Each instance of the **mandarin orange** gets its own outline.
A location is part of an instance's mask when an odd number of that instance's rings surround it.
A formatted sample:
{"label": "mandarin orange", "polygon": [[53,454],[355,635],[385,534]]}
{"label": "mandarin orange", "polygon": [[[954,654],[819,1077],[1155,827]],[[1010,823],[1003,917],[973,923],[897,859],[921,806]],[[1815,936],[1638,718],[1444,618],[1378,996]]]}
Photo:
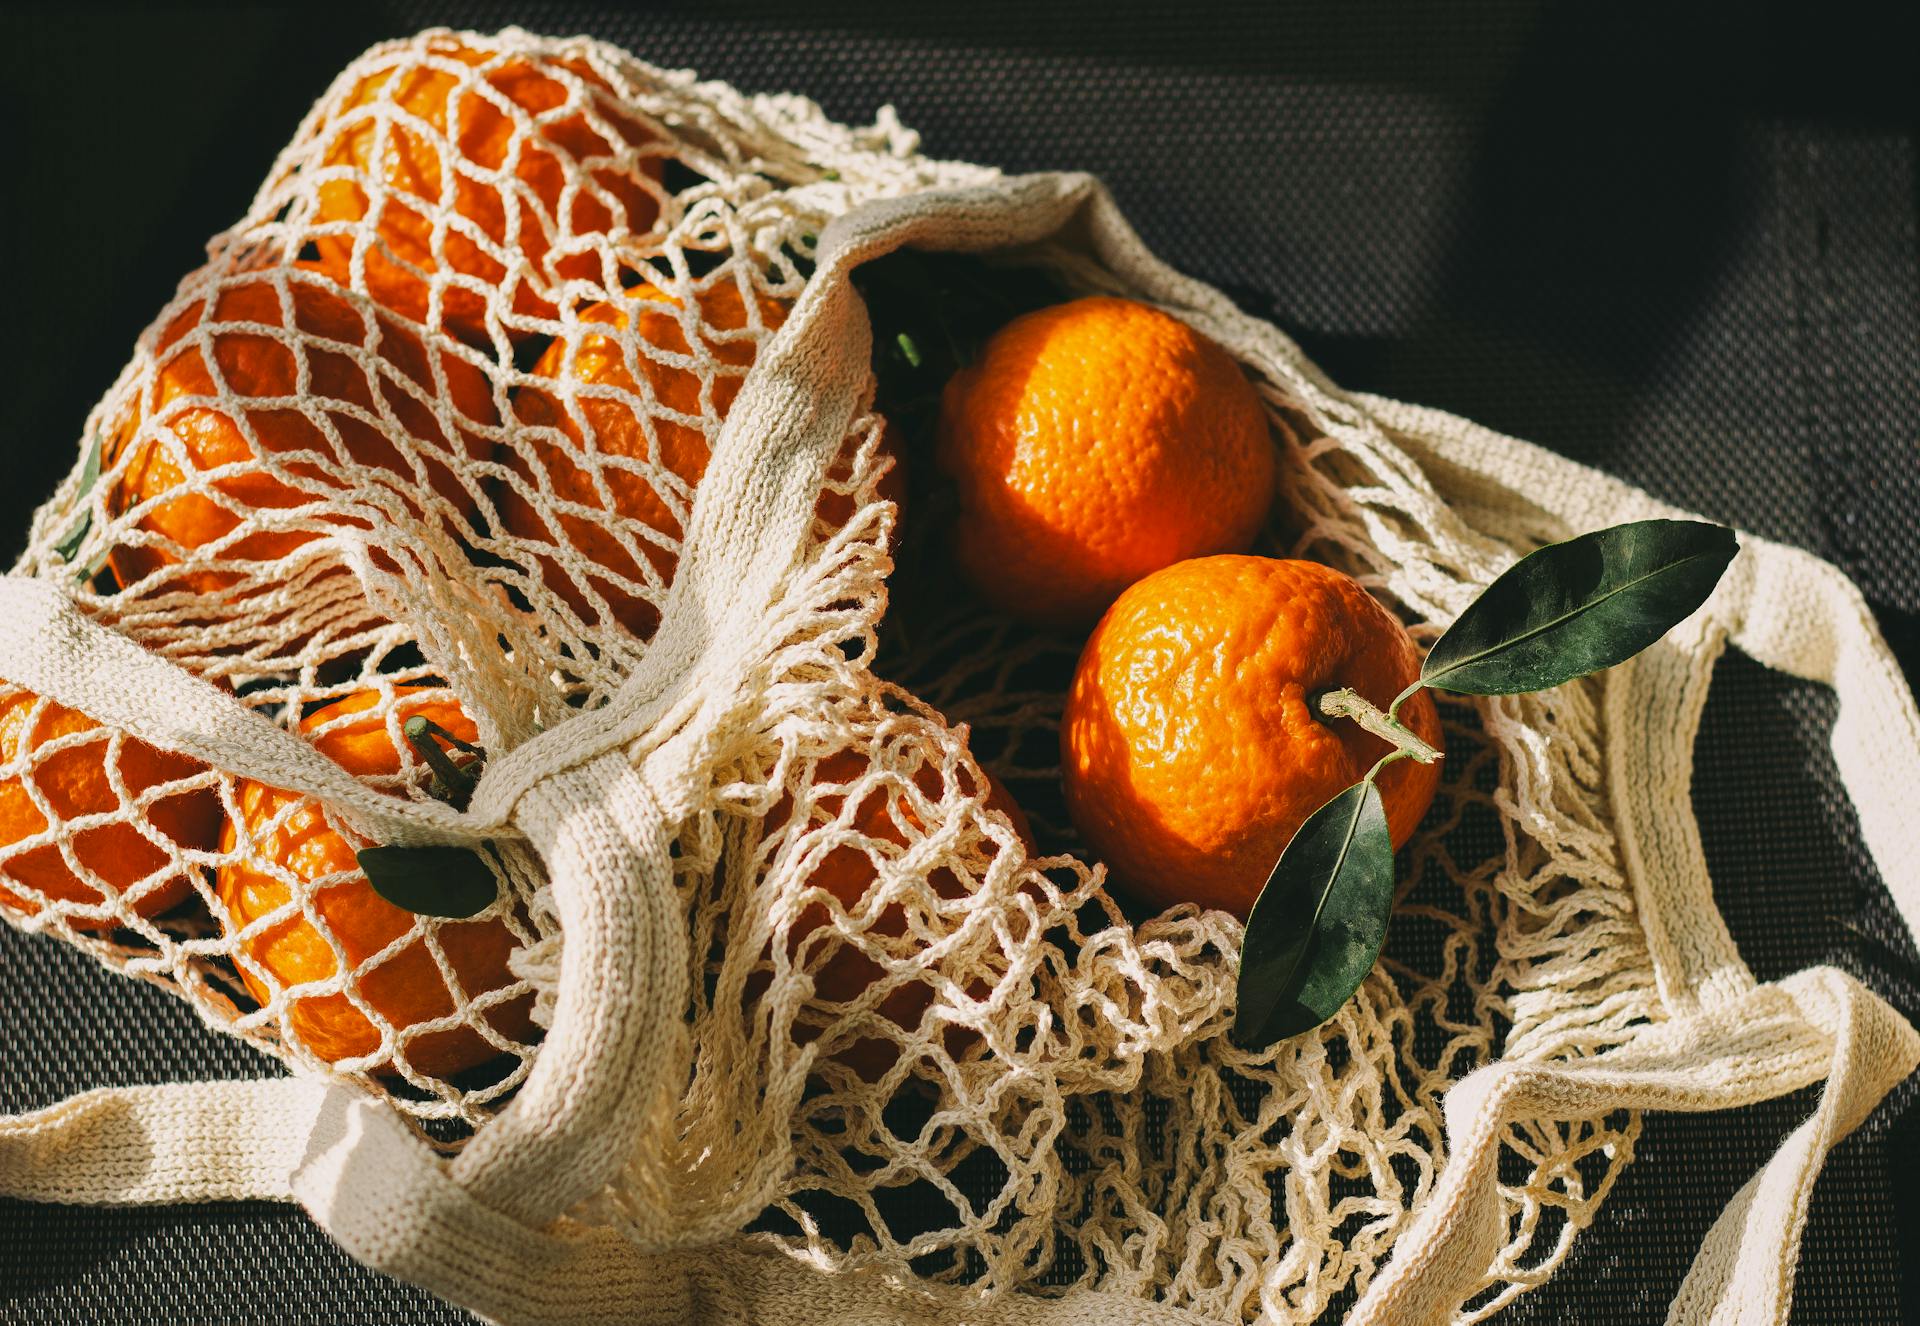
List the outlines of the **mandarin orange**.
{"label": "mandarin orange", "polygon": [[[515,410],[523,423],[555,430],[562,441],[534,434],[501,455],[519,481],[498,484],[494,494],[504,532],[520,541],[568,548],[588,569],[571,569],[561,556],[540,556],[542,582],[586,622],[601,622],[603,612],[636,637],[649,638],[658,623],[657,603],[677,564],[676,546],[711,454],[711,444],[757,354],[759,329],[769,333],[782,325],[787,311],[781,302],[757,293],[751,308],[735,283],[724,280],[697,296],[702,351],[714,367],[704,374],[696,364],[682,321],[682,301],[650,285],[631,290],[621,301],[591,306],[581,320],[610,330],[588,332],[573,351],[557,340],[533,367],[534,375],[580,391],[571,410],[557,391],[529,385],[518,393]],[[855,514],[849,496],[825,489],[815,513],[837,527]],[[897,451],[888,433],[882,445],[896,464],[881,481],[881,494],[898,502],[902,489]],[[528,497],[545,480],[555,500],[573,509],[548,516]]]}
{"label": "mandarin orange", "polygon": [[[282,1034],[328,1063],[371,1056],[381,1049],[383,1026],[395,1032],[401,1058],[418,1073],[443,1078],[501,1054],[471,1023],[479,1014],[431,1031],[415,1029],[454,1015],[459,1004],[428,942],[443,954],[460,987],[461,1003],[516,983],[506,963],[518,940],[498,917],[461,922],[417,917],[377,895],[356,862],[357,843],[332,826],[316,801],[256,782],[241,779],[234,792],[251,850],[219,870],[216,886],[229,935],[238,935],[249,962],[236,963],[248,988],[264,1006],[283,991]],[[412,715],[421,715],[463,740],[477,741],[475,725],[457,704],[414,687],[396,687],[391,726],[378,691],[360,691],[304,716],[299,726],[321,752],[356,775],[392,778],[404,768],[391,731]],[[492,1005],[483,1016],[496,1034],[522,1044],[533,1036],[530,994]],[[303,992],[303,988],[333,979],[339,969],[335,944],[348,965],[361,1007],[345,993]],[[412,932],[418,921],[424,932],[372,966],[362,965]],[[229,822],[223,834],[222,849],[231,853],[239,845],[239,830]],[[257,922],[288,907],[298,897],[298,906],[283,918],[249,931]]]}
{"label": "mandarin orange", "polygon": [[[337,490],[344,499],[355,480],[342,472],[341,463],[388,472],[398,502],[417,512],[411,492],[423,484],[467,516],[474,502],[451,466],[457,455],[476,461],[491,456],[492,442],[457,422],[451,443],[436,414],[436,366],[445,383],[445,402],[458,420],[488,427],[497,421],[491,386],[480,368],[451,351],[430,352],[417,335],[384,316],[363,317],[362,310],[324,279],[294,273],[282,291],[268,273],[233,279],[212,298],[193,302],[166,326],[154,347],[156,379],[103,451],[103,466],[128,458],[107,502],[115,516],[142,507],[136,527],[161,541],[120,542],[110,550],[109,563],[122,586],[131,586],[199,549],[230,537],[249,514],[302,506]],[[313,528],[280,528],[244,533],[221,548],[222,559],[272,562],[319,535]],[[238,571],[207,568],[165,576],[170,587],[215,594],[239,580]],[[299,354],[276,336],[248,327],[255,323],[295,333]],[[356,357],[370,348],[377,363],[377,384]],[[390,418],[402,437],[367,422],[367,416]],[[163,435],[141,437],[141,423],[159,419]],[[228,472],[200,484],[197,472],[218,468]],[[355,524],[348,516],[327,515],[321,523]],[[272,471],[267,456],[285,466],[286,480]],[[238,403],[218,404],[223,384]],[[315,415],[321,413],[338,440],[323,430]]]}
{"label": "mandarin orange", "polygon": [[1275,455],[1262,402],[1228,353],[1183,322],[1146,304],[1097,296],[1044,308],[1015,319],[992,337],[976,360],[949,380],[943,395],[937,441],[939,464],[955,485],[958,507],[953,549],[959,569],[993,608],[1038,625],[1089,623],[1131,582],[1173,562],[1206,554],[1241,551],[1249,547],[1268,511],[1275,482]]}
{"label": "mandarin orange", "polygon": [[[321,267],[345,284],[365,230],[344,227],[370,217],[377,242],[364,245],[365,288],[378,303],[415,322],[428,321],[431,283],[443,271],[454,280],[444,288],[440,324],[473,344],[489,340],[485,314],[489,292],[514,275],[514,312],[552,318],[555,309],[544,291],[560,280],[602,278],[601,263],[582,238],[649,229],[659,210],[651,186],[661,178],[662,158],[629,156],[656,136],[624,110],[606,82],[584,59],[495,54],[472,49],[451,38],[433,42],[429,58],[414,58],[371,74],[355,86],[335,114],[322,166],[346,169],[318,185],[315,221],[337,228],[315,238]],[[438,235],[433,217],[450,186],[454,219]],[[520,260],[531,266],[534,280],[517,279]]]}
{"label": "mandarin orange", "polygon": [[[1142,579],[1119,596],[1085,644],[1066,703],[1061,730],[1064,789],[1076,828],[1122,888],[1160,907],[1187,901],[1245,916],[1287,843],[1312,811],[1363,777],[1391,747],[1349,720],[1324,718],[1310,704],[1321,692],[1346,686],[1383,710],[1420,675],[1420,654],[1402,624],[1350,577],[1313,562],[1224,555],[1182,562]],[[1437,786],[1439,766],[1402,759],[1385,768],[1377,782],[1395,848],[1406,842],[1425,813]],[[1431,696],[1421,690],[1400,707],[1399,720],[1434,748],[1442,745],[1439,720]]]}
{"label": "mandarin orange", "polygon": [[[806,886],[823,890],[847,913],[856,913],[879,878],[874,859],[858,846],[843,844],[830,850],[806,878]],[[812,970],[815,1001],[847,1005],[884,977],[883,968],[853,944],[842,944]],[[907,798],[882,786],[867,791],[848,817],[853,830],[867,838],[905,848],[909,834],[925,830]],[[835,1058],[869,1081],[877,1081],[898,1058],[898,1044],[886,1037],[861,1037],[837,1052]],[[908,981],[891,990],[878,1005],[879,1014],[905,1029],[916,1028],[935,997],[932,987],[921,981]],[[1003,784],[988,773],[985,805],[1007,817],[1030,856],[1035,850],[1031,828],[1023,812]],[[810,937],[832,922],[826,902],[810,902],[803,907],[788,933],[788,955],[797,956]],[[834,784],[853,783],[863,775],[867,765],[857,753],[846,751],[825,758],[816,766],[816,781]],[[898,904],[881,910],[866,932],[880,939],[898,939],[906,934],[907,917]],[[951,899],[966,896],[960,879],[943,866],[929,873],[929,884],[938,897]],[[913,781],[923,794],[936,801],[942,795],[938,771],[924,765]],[[816,815],[836,818],[844,807],[844,795],[828,793],[816,798]],[[793,814],[791,798],[783,798],[768,816],[768,824],[781,825]],[[795,1040],[803,1044],[817,1037],[819,1027],[795,1023]],[[956,1052],[964,1037],[948,1036],[949,1052]]]}
{"label": "mandarin orange", "polygon": [[[115,789],[116,777],[130,799],[205,772],[203,764],[125,737],[115,752],[109,732],[82,714],[20,688],[0,697],[0,769],[18,770],[0,780],[0,892],[0,906],[26,917],[40,913],[44,900],[93,906],[106,901],[95,880],[130,898],[134,912],[148,918],[181,903],[191,890],[191,868],[174,864],[170,853],[139,827],[188,850],[211,850],[218,838],[221,815],[217,794],[211,787],[189,788],[154,798],[138,809]],[[53,842],[15,851],[14,845],[48,830],[49,819],[41,803],[62,823],[84,816],[124,815],[74,833],[69,840],[71,860]],[[95,917],[71,916],[68,923],[78,929],[110,928],[117,922],[106,913]]]}

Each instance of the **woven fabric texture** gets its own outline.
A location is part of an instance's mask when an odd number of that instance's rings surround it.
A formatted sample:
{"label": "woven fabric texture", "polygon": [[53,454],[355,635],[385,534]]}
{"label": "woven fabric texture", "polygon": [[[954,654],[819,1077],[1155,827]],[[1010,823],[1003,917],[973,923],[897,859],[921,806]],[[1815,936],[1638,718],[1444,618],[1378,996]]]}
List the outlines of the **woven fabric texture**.
{"label": "woven fabric texture", "polygon": [[[1527,123],[1527,98],[1563,98],[1528,75],[1528,50],[1576,38],[1540,17],[1487,19],[1478,61],[1425,84],[1393,66],[1353,67],[1351,39],[1322,35],[1331,78],[1306,80],[1287,62],[1256,76],[1245,57],[1192,69],[1193,35],[1156,50],[1153,31],[1098,42],[1076,59],[1050,29],[1010,49],[942,29],[871,34],[653,16],[623,19],[571,10],[452,13],[415,7],[380,20],[396,32],[438,22],[593,31],[662,64],[688,64],[748,88],[794,86],[817,94],[830,114],[857,120],[892,99],[937,155],[989,160],[1013,169],[1074,165],[1104,175],[1157,251],[1291,330],[1347,384],[1456,409],[1642,482],[1658,495],[1822,552],[1866,587],[1896,644],[1912,637],[1913,475],[1899,461],[1916,430],[1912,153],[1905,136],[1746,115],[1702,142],[1684,135],[1653,168],[1679,182],[1692,153],[1713,154],[1709,209],[1641,211],[1591,190],[1565,175],[1524,226],[1487,202],[1550,157]],[[1696,804],[1728,923],[1763,981],[1821,959],[1837,962],[1913,1015],[1912,955],[1865,859],[1823,745],[1830,698],[1733,657],[1723,665],[1702,738]],[[331,1319],[445,1320],[448,1310],[356,1269],[292,1214],[247,1206],[178,1213],[43,1212],[11,1205],[0,1277],[1,1320],[75,1320],[104,1315],[288,1321],[319,1302]],[[1605,1299],[1618,1320],[1658,1319],[1710,1217],[1809,1103],[1790,1099],[1725,1120],[1649,1120],[1635,1164],[1560,1280],[1520,1303],[1516,1318],[1554,1320]],[[13,1007],[47,1008],[55,1029],[11,1025],[0,1109],[24,1110],[91,1084],[270,1072],[231,1042],[205,1036],[181,1007],[133,984],[108,981],[69,953],[3,933],[0,970]],[[1870,1319],[1902,1302],[1891,1172],[1913,1153],[1908,1084],[1840,1152],[1818,1190],[1796,1320]],[[138,1256],[151,1284],[201,1284],[208,1295],[132,1304],[114,1271]],[[1257,150],[1276,165],[1245,190],[1207,192],[1207,169]],[[1608,234],[1608,224],[1662,258],[1649,269],[1569,239]],[[195,1249],[202,1238],[254,1272],[239,1283]],[[1845,899],[1795,886],[1840,875],[1857,885]],[[1220,97],[1249,79],[1230,118],[1219,115]],[[1017,118],[993,108],[1012,88],[1023,98]],[[313,55],[320,82],[344,57]],[[1174,161],[1155,146],[1199,143]],[[1717,220],[1726,233],[1675,234]]]}

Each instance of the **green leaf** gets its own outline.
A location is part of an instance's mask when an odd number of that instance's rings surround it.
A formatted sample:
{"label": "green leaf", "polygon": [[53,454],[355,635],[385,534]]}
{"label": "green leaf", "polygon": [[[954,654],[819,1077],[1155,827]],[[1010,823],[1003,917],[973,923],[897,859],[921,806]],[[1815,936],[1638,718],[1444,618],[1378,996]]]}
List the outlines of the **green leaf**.
{"label": "green leaf", "polygon": [[[62,560],[71,563],[90,532],[92,520],[91,508],[82,512],[74,528],[55,545],[55,550]],[[85,460],[75,500],[80,501],[88,496],[98,480],[101,468],[102,439],[96,434]],[[82,578],[90,578],[93,571],[87,571]]]}
{"label": "green leaf", "polygon": [[358,850],[356,859],[378,896],[414,914],[459,919],[470,917],[489,907],[497,895],[497,884],[491,867],[475,850],[452,846],[376,846]]}
{"label": "green leaf", "polygon": [[1311,815],[1288,844],[1253,907],[1245,931],[1238,981],[1238,1009],[1232,1037],[1242,1048],[1259,1048],[1312,1029],[1335,1014],[1371,971],[1384,940],[1394,895],[1393,852],[1383,806],[1376,787],[1370,778],[1344,790]]}
{"label": "green leaf", "polygon": [[1447,691],[1491,695],[1537,692],[1615,665],[1647,648],[1706,601],[1739,547],[1732,529],[1706,522],[1649,520],[1607,528],[1540,549],[1515,563],[1468,607],[1429,652],[1422,670],[1422,684]]}
{"label": "green leaf", "polygon": [[68,534],[55,545],[55,550],[64,562],[72,562],[90,531],[92,515],[90,510],[82,513],[78,522]]}

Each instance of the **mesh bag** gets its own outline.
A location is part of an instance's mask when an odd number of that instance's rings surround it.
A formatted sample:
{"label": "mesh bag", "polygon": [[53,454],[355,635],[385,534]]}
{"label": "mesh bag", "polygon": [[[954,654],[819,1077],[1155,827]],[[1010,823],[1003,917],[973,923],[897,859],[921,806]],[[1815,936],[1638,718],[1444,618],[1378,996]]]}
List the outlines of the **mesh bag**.
{"label": "mesh bag", "polygon": [[[285,1059],[286,1080],[105,1090],[0,1124],[0,1191],[61,1201],[298,1200],[357,1257],[500,1320],[1473,1321],[1551,1275],[1631,1154],[1641,1109],[1724,1109],[1828,1079],[1819,1108],[1716,1224],[1675,1306],[1676,1320],[1785,1320],[1805,1193],[1826,1149],[1920,1060],[1912,1028],[1837,970],[1756,984],[1717,917],[1687,802],[1691,737],[1723,645],[1842,690],[1835,746],[1876,860],[1910,923],[1920,910],[1911,811],[1897,791],[1920,775],[1920,718],[1852,585],[1806,555],[1752,538],[1709,607],[1632,665],[1543,694],[1443,704],[1449,754],[1437,808],[1405,853],[1388,955],[1331,1023],[1258,1053],[1228,1043],[1241,925],[1220,912],[1123,913],[1047,797],[1072,647],[959,605],[919,604],[910,634],[887,611],[902,448],[874,408],[867,321],[849,273],[903,244],[1041,266],[1066,287],[1151,300],[1235,353],[1271,409],[1282,495],[1262,549],[1348,570],[1429,640],[1512,558],[1546,539],[1667,509],[1611,480],[1456,419],[1335,389],[1284,336],[1151,259],[1092,180],[929,161],[891,115],[850,130],[797,96],[749,97],[587,41],[433,32],[369,51],[316,104],[240,224],[216,238],[89,419],[73,474],[41,511],[0,606],[0,911],[181,994],[209,1023]],[[352,849],[373,843],[477,850],[497,894],[474,918],[439,921],[368,902]],[[456,810],[402,725],[419,716],[488,756],[469,802]]]}

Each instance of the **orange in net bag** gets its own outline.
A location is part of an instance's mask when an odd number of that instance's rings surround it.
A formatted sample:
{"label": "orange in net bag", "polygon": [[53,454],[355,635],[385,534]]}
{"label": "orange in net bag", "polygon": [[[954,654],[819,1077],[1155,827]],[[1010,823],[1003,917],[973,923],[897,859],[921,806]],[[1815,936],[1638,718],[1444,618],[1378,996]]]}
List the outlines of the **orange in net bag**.
{"label": "orange in net bag", "polygon": [[[129,588],[211,544],[223,559],[274,564],[317,533],[307,520],[268,524],[266,517],[291,509],[319,509],[318,521],[357,519],[326,510],[329,491],[346,487],[351,473],[380,484],[411,511],[407,492],[424,484],[462,516],[472,513],[473,497],[462,488],[456,461],[489,458],[493,443],[476,429],[496,422],[491,386],[483,372],[465,358],[428,352],[417,334],[381,311],[352,303],[332,282],[314,278],[297,265],[283,273],[239,274],[173,317],[155,342],[153,387],[134,399],[130,418],[107,446],[104,463],[120,473],[108,501],[115,516],[132,514],[138,533],[115,543],[107,561],[118,581]],[[213,595],[238,583],[239,571],[167,573],[170,586]],[[202,470],[222,473],[204,485],[191,481]],[[273,332],[293,330],[294,345]]]}
{"label": "orange in net bag", "polygon": [[[607,83],[586,61],[535,54],[507,56],[440,39],[398,61],[380,62],[333,101],[317,130],[324,140],[315,218],[324,224],[312,241],[324,270],[343,282],[353,276],[380,303],[411,319],[442,325],[463,339],[484,343],[491,335],[484,314],[503,285],[512,289],[509,305],[515,313],[546,319],[555,315],[549,291],[562,280],[601,278],[602,235],[648,231],[659,210],[662,156],[642,152],[655,136],[627,114]],[[439,317],[429,317],[429,304],[438,296]],[[434,280],[443,269],[453,280]]]}
{"label": "orange in net bag", "polygon": [[[709,424],[723,422],[762,337],[778,329],[787,315],[784,303],[756,294],[751,307],[735,282],[721,281],[695,294],[692,326],[714,368],[705,374],[689,348],[687,310],[682,302],[647,283],[581,312],[582,338],[554,341],[532,368],[533,377],[553,380],[553,387],[528,383],[516,395],[517,417],[532,430],[526,446],[507,455],[513,477],[495,489],[501,531],[512,538],[567,550],[542,559],[542,581],[571,609],[589,623],[603,621],[603,613],[632,635],[646,639],[658,625],[657,599],[672,576],[690,499],[710,459]],[[828,487],[816,503],[817,516],[837,529],[854,515],[854,503],[846,492]],[[879,491],[897,506],[903,494],[898,446],[883,432],[882,451],[891,464]],[[530,488],[549,486],[557,518],[550,524]],[[596,324],[615,328],[616,335],[588,328]],[[645,536],[635,547],[636,525]]]}
{"label": "orange in net bag", "polygon": [[[915,1030],[936,998],[935,985],[926,980],[891,981],[889,968],[870,951],[889,956],[904,951],[915,957],[923,946],[909,934],[914,922],[898,904],[870,914],[867,903],[881,881],[887,849],[908,847],[908,834],[925,829],[909,795],[872,776],[872,767],[852,751],[842,751],[820,761],[807,781],[811,815],[825,819],[829,830],[843,821],[871,846],[842,841],[819,856],[800,882],[811,896],[787,931],[786,958],[810,970],[814,1004],[826,1007],[849,1004],[877,993],[876,1014],[900,1029]],[[867,1081],[878,1081],[900,1057],[897,1043],[884,1036],[862,1036],[831,1055]],[[988,775],[982,804],[1001,815],[1030,855],[1035,851],[1030,824],[1003,784]],[[927,883],[948,908],[973,896],[971,890],[948,869],[931,872]],[[796,821],[792,795],[783,798],[768,817],[769,833],[806,834],[809,826]],[[914,789],[931,802],[944,801],[936,768],[923,764],[912,780]],[[796,1022],[792,1034],[797,1045],[817,1038],[821,1026]],[[824,1025],[831,1031],[847,1028],[845,1017],[830,1017]],[[748,992],[764,990],[768,979],[757,972]],[[960,1046],[955,1031],[948,1031],[945,1043],[951,1054]],[[848,915],[848,932],[835,925],[835,911]],[[859,942],[849,944],[842,935],[850,932]],[[810,961],[824,948],[825,961]],[[808,944],[818,934],[827,942]]]}
{"label": "orange in net bag", "polygon": [[[501,917],[472,921],[422,921],[376,893],[356,863],[355,844],[329,823],[321,805],[247,780],[234,789],[240,815],[223,829],[221,847],[231,854],[244,833],[251,850],[218,871],[217,890],[227,929],[241,942],[235,959],[248,990],[266,1007],[283,991],[287,1040],[331,1064],[383,1054],[390,1034],[403,1042],[396,1054],[418,1073],[443,1078],[512,1051],[531,1036],[530,997],[487,1005],[487,996],[516,984],[506,965],[511,950],[523,939]],[[390,705],[378,690],[361,691],[311,711],[299,725],[323,754],[359,776],[393,779],[403,774],[402,748],[388,728],[419,715],[464,741],[478,738],[477,730],[457,705],[421,687],[401,687]],[[305,992],[308,986],[344,985],[335,993]]]}
{"label": "orange in net bag", "polygon": [[1140,302],[1095,296],[1043,308],[1012,321],[988,342],[977,361],[954,374],[945,387],[938,448],[942,470],[952,477],[961,511],[956,530],[955,557],[997,610],[1044,625],[1062,621],[1091,622],[1128,586],[1149,572],[1188,558],[1245,550],[1261,526],[1270,505],[1275,463],[1265,412],[1234,359],[1178,319]]}
{"label": "orange in net bag", "polygon": [[[218,834],[219,806],[197,763],[97,726],[83,715],[19,688],[0,697],[0,854],[0,879],[25,888],[19,893],[0,883],[0,907],[28,917],[38,915],[47,902],[102,906],[99,912],[76,909],[65,913],[67,923],[91,930],[124,924],[124,915],[107,909],[120,900],[148,919],[179,905],[190,892],[189,871],[172,848],[211,849]],[[136,815],[160,838],[159,844],[129,821]],[[102,821],[89,830],[66,822],[96,816]],[[65,851],[56,834],[71,827]]]}
{"label": "orange in net bag", "polygon": [[[1849,583],[1806,555],[1751,539],[1706,610],[1628,666],[1536,696],[1438,699],[1447,754],[1431,812],[1401,852],[1400,900],[1383,960],[1332,1021],[1258,1052],[1231,1044],[1242,923],[1221,909],[1126,910],[1059,810],[1058,731],[1079,643],[943,597],[900,628],[888,427],[875,412],[871,330],[850,273],[906,244],[1044,267],[1073,293],[1143,300],[1221,349],[1252,385],[1283,497],[1257,545],[1348,572],[1427,643],[1507,564],[1542,540],[1667,510],[1605,477],[1450,417],[1338,390],[1281,333],[1153,259],[1094,180],[933,160],[892,114],[849,128],[797,95],[743,96],[594,41],[429,32],[374,49],[342,73],[89,418],[73,473],[42,510],[0,595],[0,677],[110,733],[180,759],[235,831],[211,846],[172,845],[129,774],[96,819],[53,814],[28,842],[77,858],[85,832],[120,823],[160,849],[191,892],[152,918],[100,871],[26,920],[189,999],[204,1018],[287,1062],[285,1080],[108,1091],[0,1124],[0,1191],[50,1201],[298,1200],[357,1258],[502,1321],[946,1320],[1175,1323],[1313,1320],[1339,1307],[1360,1323],[1484,1318],[1556,1271],[1631,1153],[1643,1108],[1728,1108],[1826,1079],[1821,1105],[1702,1248],[1680,1314],[1777,1310],[1818,1161],[1920,1057],[1899,1015],[1836,971],[1757,982],[1718,925],[1687,806],[1688,742],[1724,644],[1844,690],[1836,750],[1876,861],[1910,899],[1916,849],[1885,789],[1920,782],[1920,716]],[[347,925],[326,901],[351,875],[337,846],[311,877],[271,859],[272,826],[239,830],[271,788],[343,843],[466,855],[491,879],[484,962],[434,939],[467,922]],[[396,739],[417,687],[466,716],[487,762],[463,805],[440,799]],[[222,373],[164,400],[168,362],[249,336],[293,378],[259,395]],[[323,750],[329,710],[384,733],[400,772],[346,768]],[[308,927],[329,955],[274,991],[257,947],[283,923]],[[344,998],[380,1039],[310,1045],[293,997]],[[251,287],[273,290],[280,313],[167,339],[177,322]],[[219,883],[266,874],[287,896],[234,928]],[[187,417],[223,420],[242,441],[202,468],[177,432]],[[198,543],[160,528],[189,496],[222,514]],[[382,996],[380,970],[416,971],[432,959],[419,1004]],[[142,491],[136,473],[163,454],[179,479]],[[469,1068],[427,1036],[500,1052]],[[322,326],[289,291],[353,313]],[[461,401],[471,371],[492,410]],[[62,924],[107,908],[112,928]]]}
{"label": "orange in net bag", "polygon": [[[1121,595],[1087,640],[1061,719],[1063,790],[1085,832],[1120,883],[1168,905],[1190,900],[1245,916],[1298,825],[1387,753],[1387,743],[1353,725],[1322,725],[1307,710],[1310,695],[1347,685],[1384,705],[1419,677],[1419,653],[1388,612],[1342,577],[1317,563],[1225,555],[1186,560],[1137,581]],[[1432,799],[1439,767],[1405,761],[1389,767],[1378,779],[1389,831],[1396,848],[1413,836]],[[1440,720],[1431,698],[1422,691],[1403,710],[1406,726],[1429,743],[1440,741]],[[1201,670],[1218,681],[1212,706],[1224,721],[1212,726],[1185,705]]]}

